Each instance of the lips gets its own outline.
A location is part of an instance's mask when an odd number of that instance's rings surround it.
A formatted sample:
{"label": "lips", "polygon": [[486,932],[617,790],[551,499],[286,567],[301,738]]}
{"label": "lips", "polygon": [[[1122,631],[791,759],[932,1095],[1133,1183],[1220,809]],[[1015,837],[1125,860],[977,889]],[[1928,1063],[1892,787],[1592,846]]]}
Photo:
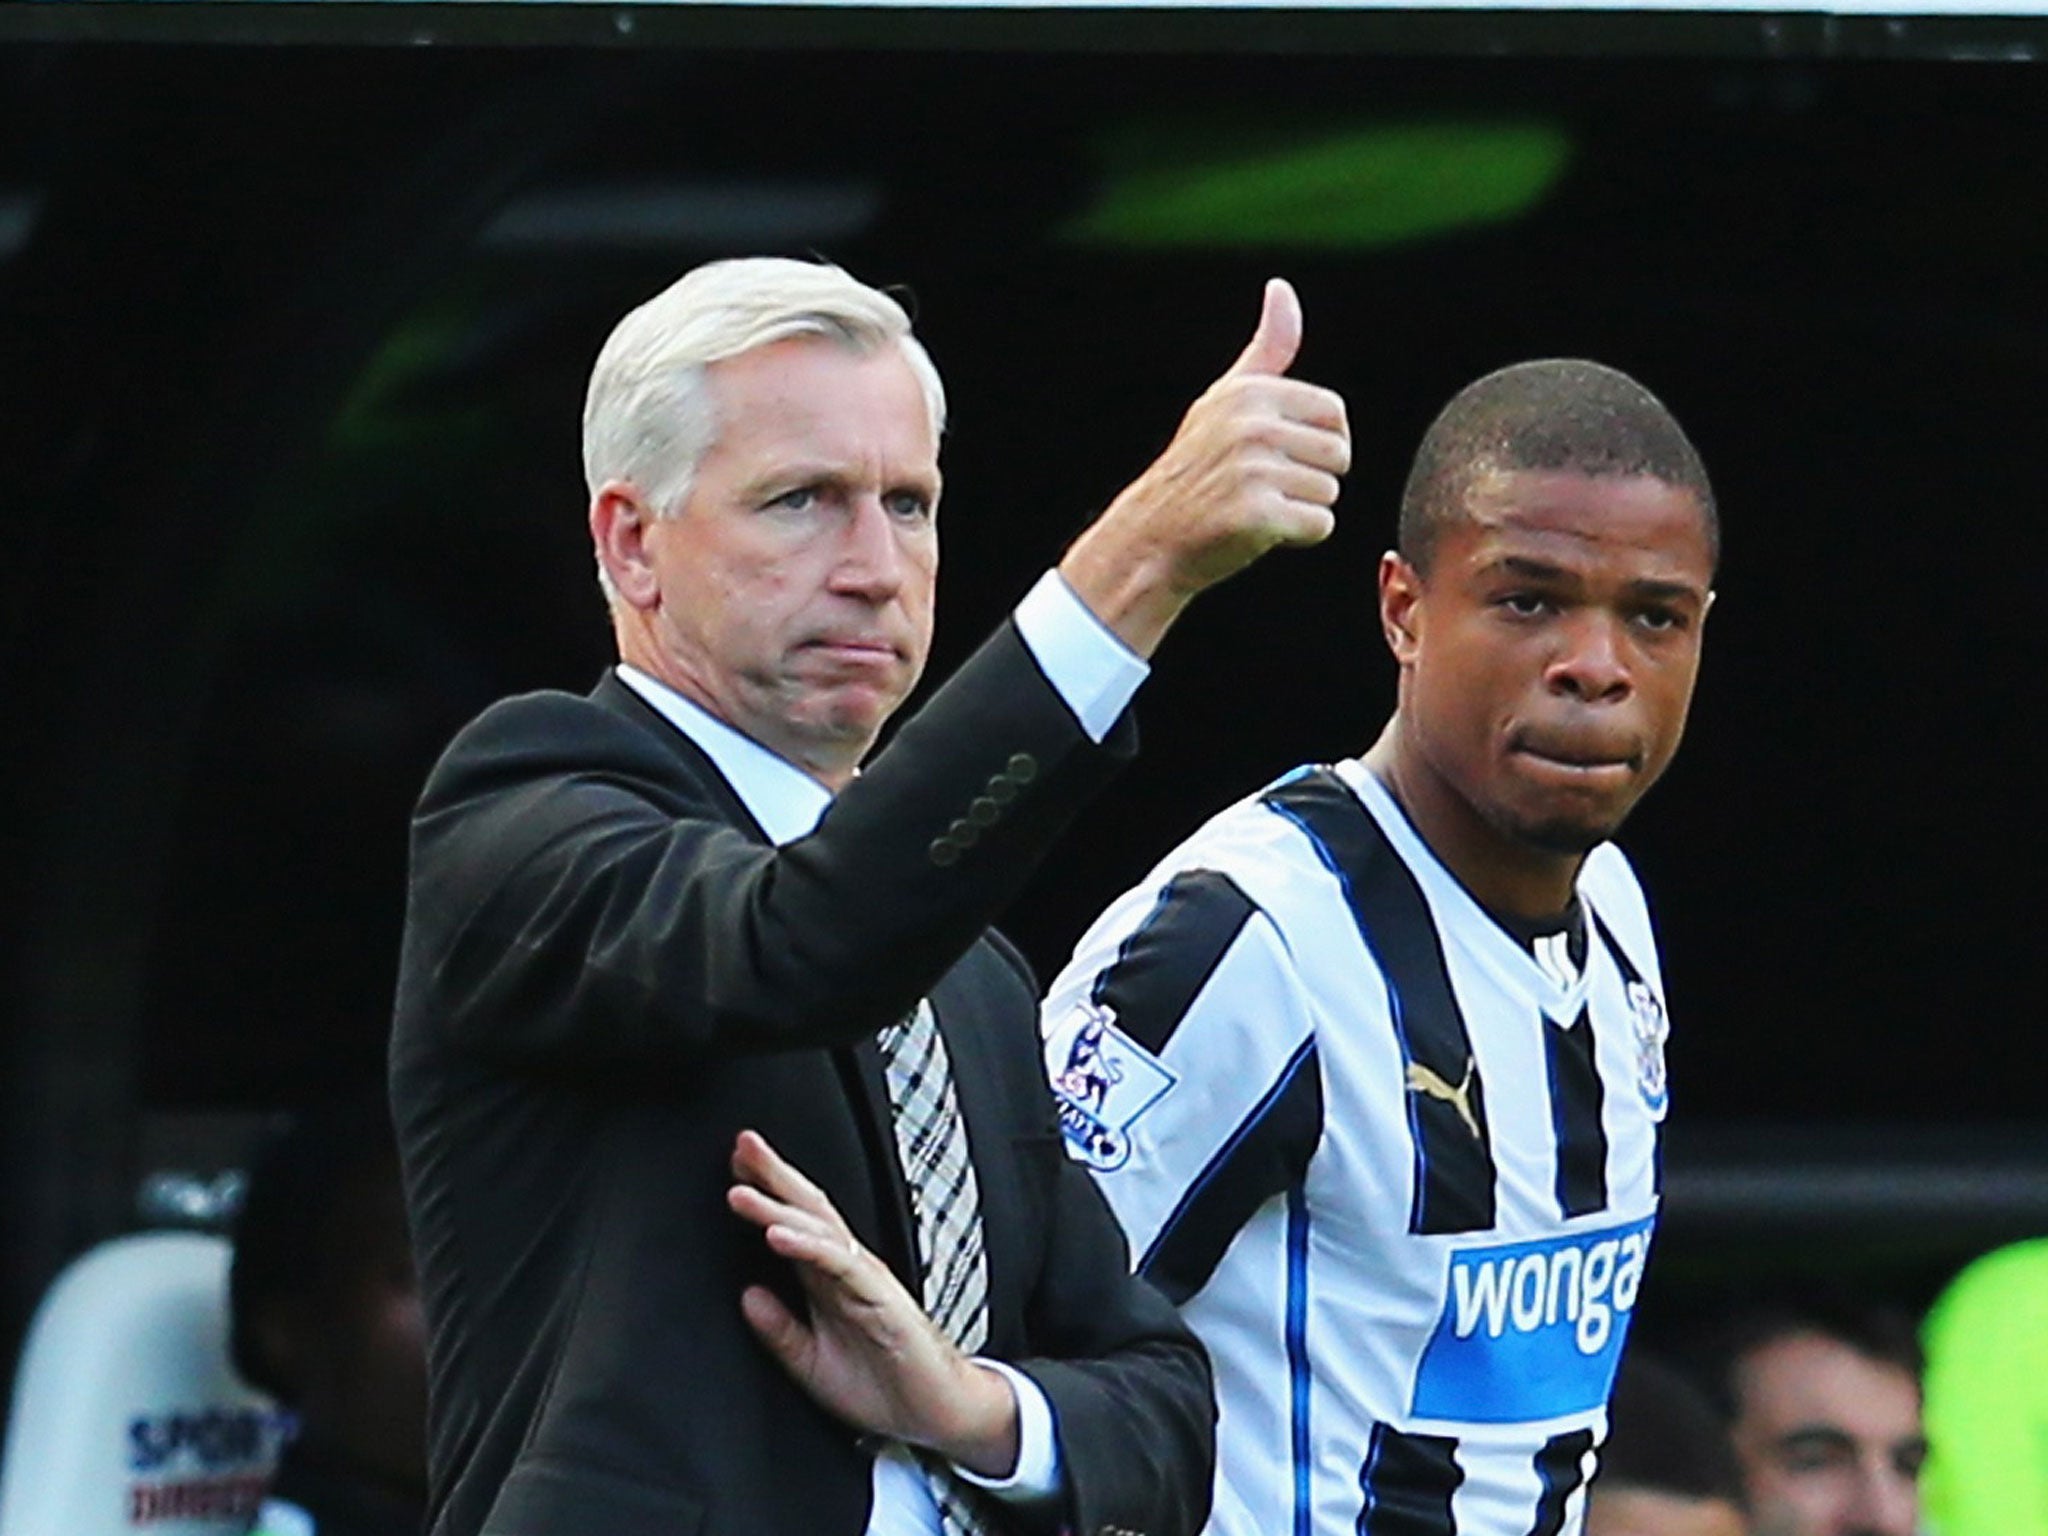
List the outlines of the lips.
{"label": "lips", "polygon": [[1509,743],[1512,752],[1561,770],[1591,774],[1607,771],[1634,772],[1642,766],[1642,750],[1634,743],[1595,735],[1526,731],[1516,733]]}
{"label": "lips", "polygon": [[800,648],[840,661],[857,665],[893,664],[901,659],[902,653],[896,645],[884,638],[865,635],[828,635],[805,640]]}

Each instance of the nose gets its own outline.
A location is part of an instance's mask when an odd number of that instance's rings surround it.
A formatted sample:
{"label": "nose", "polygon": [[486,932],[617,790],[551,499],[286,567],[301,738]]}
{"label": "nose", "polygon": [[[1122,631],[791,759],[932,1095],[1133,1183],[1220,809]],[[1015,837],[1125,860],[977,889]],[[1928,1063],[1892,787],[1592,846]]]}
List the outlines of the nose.
{"label": "nose", "polygon": [[1849,1530],[1874,1536],[1914,1536],[1918,1526],[1918,1495],[1915,1481],[1887,1463],[1862,1467],[1859,1472],[1847,1526]]}
{"label": "nose", "polygon": [[898,523],[877,495],[861,494],[853,499],[843,526],[843,536],[831,577],[832,590],[877,604],[886,602],[900,591],[904,582],[906,553],[903,547]]}
{"label": "nose", "polygon": [[1627,697],[1632,690],[1632,679],[1617,619],[1610,615],[1588,612],[1574,615],[1561,629],[1562,645],[1546,669],[1546,680],[1551,690],[1584,702],[1611,702]]}

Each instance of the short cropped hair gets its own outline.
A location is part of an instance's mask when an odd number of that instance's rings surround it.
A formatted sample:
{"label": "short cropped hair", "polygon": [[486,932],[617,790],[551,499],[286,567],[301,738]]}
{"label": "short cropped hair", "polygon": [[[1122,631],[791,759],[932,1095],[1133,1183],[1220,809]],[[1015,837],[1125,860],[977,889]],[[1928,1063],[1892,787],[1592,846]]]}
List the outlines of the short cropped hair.
{"label": "short cropped hair", "polygon": [[1714,499],[1701,458],[1667,408],[1644,387],[1617,369],[1581,359],[1545,359],[1511,365],[1480,378],[1455,395],[1427,430],[1410,469],[1399,512],[1398,551],[1410,565],[1425,573],[1442,529],[1467,515],[1467,496],[1476,478],[1491,472],[1561,470],[1592,476],[1650,476],[1695,495],[1705,518],[1711,559],[1719,564],[1719,523]]}
{"label": "short cropped hair", "polygon": [[924,393],[935,435],[945,430],[943,384],[901,304],[888,294],[860,283],[835,265],[757,256],[717,261],[696,268],[621,319],[599,353],[589,383],[583,417],[583,461],[592,498],[610,481],[630,482],[644,495],[657,517],[680,511],[701,458],[715,442],[718,426],[714,401],[704,386],[706,366],[788,338],[810,335],[830,339],[864,356],[892,343],[901,348]]}
{"label": "short cropped hair", "polygon": [[1742,1471],[1724,1419],[1702,1388],[1666,1361],[1631,1346],[1621,1362],[1609,1408],[1609,1436],[1601,1451],[1595,1490],[1629,1488],[1699,1500],[1721,1500],[1743,1509],[1747,1505]]}

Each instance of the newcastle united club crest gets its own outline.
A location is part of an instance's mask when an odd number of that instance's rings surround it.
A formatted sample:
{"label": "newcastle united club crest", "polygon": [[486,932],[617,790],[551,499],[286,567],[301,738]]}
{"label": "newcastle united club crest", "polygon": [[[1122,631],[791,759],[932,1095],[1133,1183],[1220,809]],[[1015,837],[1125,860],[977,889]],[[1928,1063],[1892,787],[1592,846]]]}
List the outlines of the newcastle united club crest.
{"label": "newcastle united club crest", "polygon": [[1662,1004],[1652,989],[1641,980],[1627,983],[1627,996],[1631,1011],[1639,1090],[1645,1104],[1654,1116],[1661,1117],[1667,1108],[1668,1090],[1664,1046],[1670,1028]]}

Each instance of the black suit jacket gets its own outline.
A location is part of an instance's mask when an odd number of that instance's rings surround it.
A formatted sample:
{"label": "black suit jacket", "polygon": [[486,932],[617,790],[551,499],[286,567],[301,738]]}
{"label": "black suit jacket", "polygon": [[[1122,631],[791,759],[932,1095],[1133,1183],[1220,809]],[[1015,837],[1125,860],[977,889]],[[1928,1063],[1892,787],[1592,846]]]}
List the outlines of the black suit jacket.
{"label": "black suit jacket", "polygon": [[497,704],[458,736],[432,774],[417,811],[392,1054],[392,1093],[430,1332],[431,1529],[437,1535],[858,1536],[868,1519],[872,1459],[850,1430],[813,1405],[751,1335],[738,1310],[743,1287],[762,1280],[795,1297],[794,1277],[724,1205],[735,1133],[752,1126],[826,1189],[857,1234],[916,1291],[911,1217],[895,1155],[874,1032],[930,994],[949,1048],[981,1191],[990,1279],[989,1355],[1018,1365],[1052,1403],[1068,1493],[1056,1506],[1004,1516],[1016,1531],[1181,1533],[1199,1528],[1208,1503],[1214,1418],[1206,1359],[1167,1304],[1128,1272],[1123,1237],[1087,1177],[1065,1158],[1038,1062],[1034,987],[1016,953],[983,931],[1076,809],[1132,746],[1128,721],[1103,749],[1090,744],[1007,624],[836,801],[815,834],[776,850],[706,757],[613,676],[588,697],[536,693]]}

